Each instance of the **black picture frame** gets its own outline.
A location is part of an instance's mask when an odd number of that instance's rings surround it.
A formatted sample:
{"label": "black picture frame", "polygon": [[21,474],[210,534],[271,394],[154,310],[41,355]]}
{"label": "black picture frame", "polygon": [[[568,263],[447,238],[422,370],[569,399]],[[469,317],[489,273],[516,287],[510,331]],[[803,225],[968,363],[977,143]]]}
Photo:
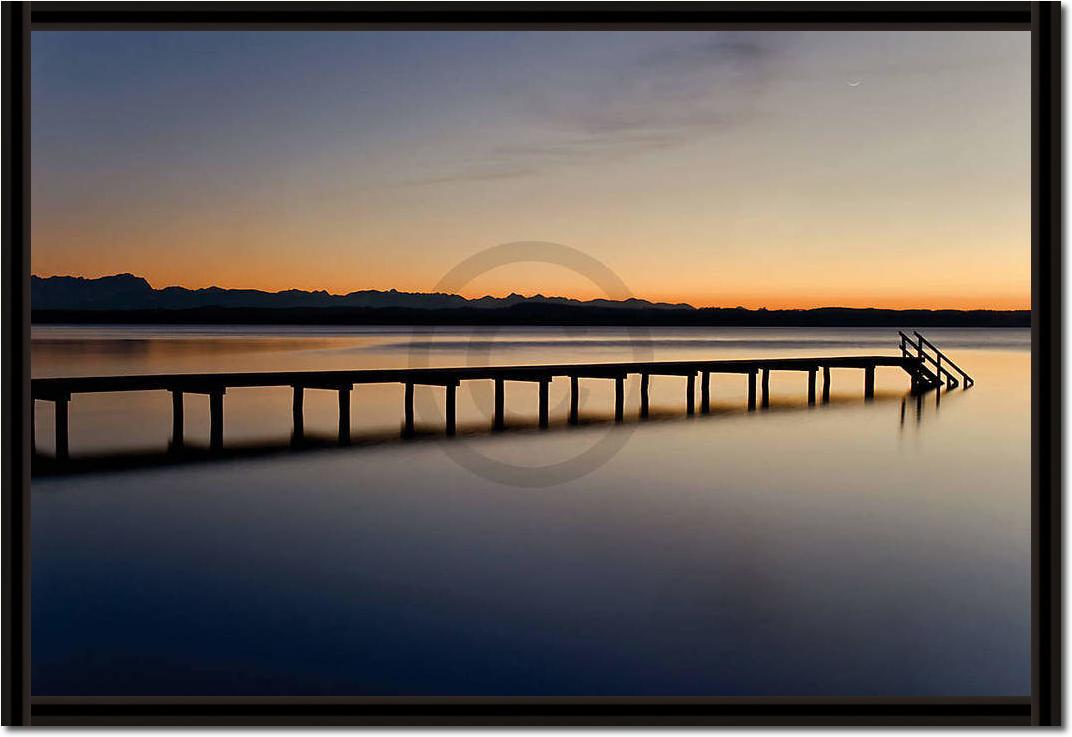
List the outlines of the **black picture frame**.
{"label": "black picture frame", "polygon": [[[943,2],[515,3],[370,2],[366,3],[215,3],[4,2],[3,7],[4,70],[3,107],[3,545],[3,725],[527,725],[1061,725],[1061,683],[1061,400],[1061,118],[1062,112],[1060,3],[1031,2]],[[357,26],[391,28],[613,27],[618,28],[900,28],[1029,29],[1031,33],[1032,227],[1032,686],[1030,699],[630,698],[599,699],[425,698],[139,698],[31,699],[29,673],[30,571],[29,238],[29,88],[30,32],[35,29],[254,28],[344,28]]]}

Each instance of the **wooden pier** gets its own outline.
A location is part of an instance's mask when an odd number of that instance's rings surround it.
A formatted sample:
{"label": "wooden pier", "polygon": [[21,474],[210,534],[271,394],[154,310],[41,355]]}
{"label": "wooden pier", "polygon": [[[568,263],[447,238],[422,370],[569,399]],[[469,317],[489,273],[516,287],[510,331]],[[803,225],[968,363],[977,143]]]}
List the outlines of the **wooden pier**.
{"label": "wooden pier", "polygon": [[350,391],[362,384],[404,384],[403,435],[414,434],[414,389],[415,385],[445,386],[445,433],[456,433],[456,390],[461,381],[493,381],[495,390],[493,429],[504,429],[506,382],[531,382],[539,384],[539,426],[545,429],[549,425],[548,386],[556,378],[569,378],[571,390],[568,423],[579,423],[579,380],[611,380],[615,387],[614,414],[617,423],[624,420],[624,381],[628,375],[640,376],[640,417],[649,416],[649,381],[651,376],[676,376],[686,378],[685,401],[687,415],[695,414],[695,380],[700,382],[700,413],[710,412],[710,384],[712,375],[736,375],[747,380],[747,410],[757,408],[757,380],[760,385],[759,404],[768,407],[772,371],[807,373],[809,405],[816,404],[818,372],[823,374],[821,402],[830,401],[831,369],[859,369],[863,374],[863,398],[873,399],[877,367],[901,368],[910,379],[913,392],[962,385],[966,389],[975,382],[920,334],[914,341],[901,332],[901,355],[645,362],[478,367],[277,372],[134,375],[32,379],[31,398],[55,403],[55,457],[65,460],[69,453],[69,403],[73,394],[142,391],[166,391],[172,393],[172,449],[183,448],[183,395],[202,394],[210,398],[210,447],[222,449],[224,436],[224,399],[228,389],[256,387],[291,387],[293,392],[293,437],[300,440],[304,431],[304,395],[306,390],[334,391],[338,394],[338,443],[350,443]]}

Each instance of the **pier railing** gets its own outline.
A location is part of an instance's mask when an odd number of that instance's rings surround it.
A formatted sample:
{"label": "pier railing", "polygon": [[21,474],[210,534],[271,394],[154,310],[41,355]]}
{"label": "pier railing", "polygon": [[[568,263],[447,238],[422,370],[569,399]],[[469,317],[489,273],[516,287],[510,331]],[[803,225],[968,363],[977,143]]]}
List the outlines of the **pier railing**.
{"label": "pier railing", "polygon": [[955,388],[963,382],[965,389],[974,385],[974,379],[956,364],[936,346],[917,331],[912,331],[915,339],[909,338],[903,331],[898,331],[902,355],[906,357],[914,355],[925,365],[933,366],[933,374],[939,384],[944,382],[948,388]]}

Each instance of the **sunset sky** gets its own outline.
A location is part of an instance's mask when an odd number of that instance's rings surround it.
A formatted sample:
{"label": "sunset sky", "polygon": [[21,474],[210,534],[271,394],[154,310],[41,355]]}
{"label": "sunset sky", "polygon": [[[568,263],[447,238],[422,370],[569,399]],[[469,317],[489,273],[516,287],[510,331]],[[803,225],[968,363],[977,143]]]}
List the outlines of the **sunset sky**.
{"label": "sunset sky", "polygon": [[[1030,301],[1029,34],[1025,32],[488,32],[34,32],[32,40],[32,269],[37,275],[134,273],[162,286],[325,289],[337,293],[369,288],[427,291],[455,264],[482,249],[509,241],[537,240],[568,244],[604,262],[641,298],[706,305],[762,307],[866,306],[1028,309]],[[604,296],[594,285],[558,266],[517,265],[490,272],[466,287],[465,295],[539,293],[587,298]]]}

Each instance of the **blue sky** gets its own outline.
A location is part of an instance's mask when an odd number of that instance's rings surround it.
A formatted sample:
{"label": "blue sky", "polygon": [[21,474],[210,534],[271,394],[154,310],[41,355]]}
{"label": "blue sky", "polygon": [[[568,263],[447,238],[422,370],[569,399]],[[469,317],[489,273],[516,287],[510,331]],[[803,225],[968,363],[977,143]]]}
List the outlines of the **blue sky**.
{"label": "blue sky", "polygon": [[[714,304],[1026,305],[1029,293],[1029,37],[1021,32],[34,32],[32,44],[33,266],[36,274],[137,272],[157,284],[349,290],[368,288],[428,289],[454,264],[479,249],[513,240],[552,240],[579,248],[608,263],[639,296]],[[580,294],[590,287],[548,267],[491,275],[473,289],[483,292],[535,291]],[[920,258],[934,267],[908,290],[892,273]]]}

